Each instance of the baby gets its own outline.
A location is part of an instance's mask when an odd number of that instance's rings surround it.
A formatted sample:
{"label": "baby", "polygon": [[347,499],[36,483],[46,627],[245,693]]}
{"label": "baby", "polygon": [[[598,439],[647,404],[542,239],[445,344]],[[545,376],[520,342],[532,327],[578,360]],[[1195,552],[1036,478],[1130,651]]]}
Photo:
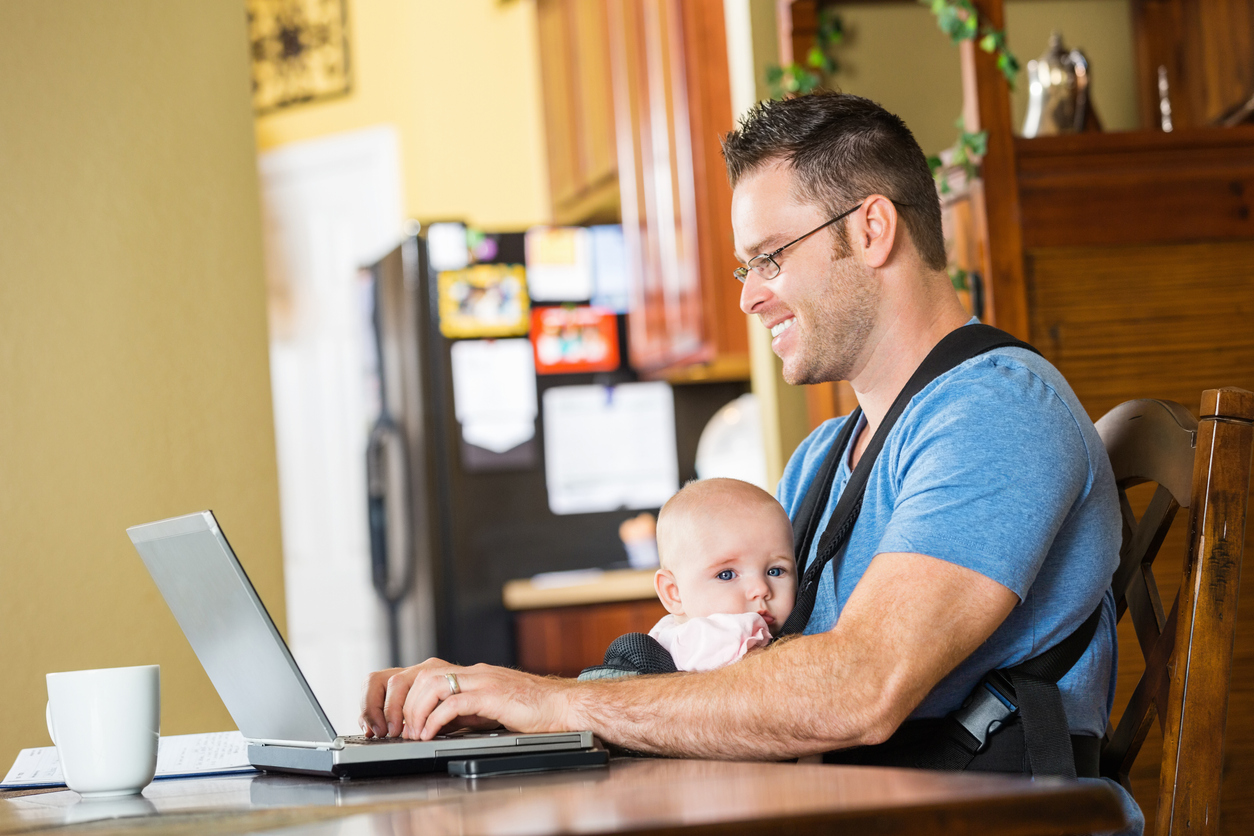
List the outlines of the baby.
{"label": "baby", "polygon": [[711,670],[735,662],[753,648],[766,645],[782,628],[794,605],[797,583],[791,524],[782,506],[769,494],[746,481],[720,478],[691,482],[671,498],[660,511],[657,523],[657,541],[661,567],[655,575],[655,590],[669,613],[648,633],[670,653],[678,669],[690,671]]}

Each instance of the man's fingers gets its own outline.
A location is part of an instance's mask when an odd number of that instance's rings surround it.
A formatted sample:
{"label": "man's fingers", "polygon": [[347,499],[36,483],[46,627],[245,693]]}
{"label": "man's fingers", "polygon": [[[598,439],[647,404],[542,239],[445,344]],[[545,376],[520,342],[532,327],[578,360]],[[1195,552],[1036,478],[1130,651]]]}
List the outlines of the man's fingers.
{"label": "man's fingers", "polygon": [[382,712],[386,736],[399,736],[403,728],[403,711],[410,689],[421,670],[416,666],[384,673],[392,673],[386,680],[386,686]]}
{"label": "man's fingers", "polygon": [[368,676],[363,689],[360,723],[364,732],[369,736],[381,737],[386,736],[386,721],[384,717],[384,701],[388,678],[400,669],[392,669],[372,673]]}
{"label": "man's fingers", "polygon": [[441,686],[447,691],[447,681],[442,674],[433,674],[425,670],[416,677],[410,688],[403,707],[404,727],[404,736],[410,739],[419,739],[419,733],[431,711],[438,705],[442,695]]}
{"label": "man's fingers", "polygon": [[478,701],[473,693],[460,693],[448,697],[440,702],[429,713],[418,737],[423,740],[430,740],[439,734],[446,727],[463,717],[469,718],[477,716],[476,704]]}

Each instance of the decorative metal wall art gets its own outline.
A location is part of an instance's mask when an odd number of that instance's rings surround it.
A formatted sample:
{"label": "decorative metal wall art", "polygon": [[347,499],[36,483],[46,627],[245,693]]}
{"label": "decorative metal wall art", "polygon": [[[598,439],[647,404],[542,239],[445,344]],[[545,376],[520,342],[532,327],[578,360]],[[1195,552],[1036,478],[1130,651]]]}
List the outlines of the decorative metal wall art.
{"label": "decorative metal wall art", "polygon": [[247,0],[247,7],[252,64],[253,103],[255,112],[259,114],[296,104],[347,94],[351,88],[347,27],[347,0]]}

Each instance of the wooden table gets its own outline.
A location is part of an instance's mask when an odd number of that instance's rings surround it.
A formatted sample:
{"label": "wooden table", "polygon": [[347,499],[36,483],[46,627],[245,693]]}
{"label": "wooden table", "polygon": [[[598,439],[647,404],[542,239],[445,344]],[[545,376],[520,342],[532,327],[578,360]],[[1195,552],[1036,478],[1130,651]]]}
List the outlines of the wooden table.
{"label": "wooden table", "polygon": [[70,791],[16,797],[11,793],[0,797],[0,835],[45,830],[58,834],[249,833],[279,830],[286,834],[392,834],[396,836],[439,834],[664,833],[808,833],[941,834],[1058,834],[1117,829],[1123,822],[1115,792],[1105,785],[1044,779],[805,764],[739,763],[627,758],[613,760],[608,768],[469,780],[440,775],[347,781],[264,774],[157,782],[129,800],[84,802]]}

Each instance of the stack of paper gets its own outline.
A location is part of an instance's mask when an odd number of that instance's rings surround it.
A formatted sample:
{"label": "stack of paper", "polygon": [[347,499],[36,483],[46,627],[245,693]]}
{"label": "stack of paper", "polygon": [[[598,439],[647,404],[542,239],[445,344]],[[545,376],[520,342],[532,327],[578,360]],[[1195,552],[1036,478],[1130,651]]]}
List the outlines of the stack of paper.
{"label": "stack of paper", "polygon": [[[160,737],[159,744],[155,780],[253,772],[247,756],[247,742],[238,731],[183,735]],[[55,746],[22,750],[0,786],[0,789],[21,789],[65,786]]]}

